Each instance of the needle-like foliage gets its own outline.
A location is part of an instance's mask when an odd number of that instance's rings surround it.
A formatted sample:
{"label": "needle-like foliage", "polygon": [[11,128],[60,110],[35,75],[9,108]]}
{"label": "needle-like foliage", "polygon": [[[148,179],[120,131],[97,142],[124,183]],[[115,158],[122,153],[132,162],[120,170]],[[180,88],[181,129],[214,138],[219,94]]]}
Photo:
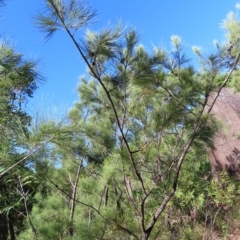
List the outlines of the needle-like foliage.
{"label": "needle-like foliage", "polygon": [[[164,211],[181,210],[174,201],[178,185],[183,183],[182,169],[189,169],[191,165],[197,172],[206,162],[206,147],[213,147],[212,139],[219,126],[210,113],[221,90],[228,82],[234,69],[236,69],[240,56],[238,51],[229,63],[227,49],[216,44],[216,52],[204,57],[199,48],[195,47],[201,66],[199,70],[193,67],[185,52],[185,47],[180,37],[175,35],[171,37],[171,50],[154,47],[153,51],[148,51],[139,41],[138,35],[134,29],[129,30],[118,24],[114,27],[108,27],[98,32],[87,30],[84,38],[77,38],[77,31],[91,22],[96,13],[83,2],[76,0],[63,1],[50,0],[45,1],[47,10],[36,15],[37,24],[46,34],[48,40],[56,30],[63,29],[68,35],[88,68],[88,75],[82,78],[78,90],[80,99],[69,112],[67,131],[72,132],[70,136],[63,136],[53,140],[48,150],[49,156],[46,166],[45,180],[50,184],[48,194],[37,196],[37,203],[32,214],[32,220],[40,237],[44,239],[51,237],[65,239],[71,238],[88,239],[160,239],[164,232],[162,225],[167,225],[169,214]],[[184,200],[191,201],[196,194],[199,208],[203,206],[204,196],[210,195],[196,193],[194,188]],[[53,217],[61,219],[48,227],[40,222],[39,217],[44,220],[48,211]],[[212,90],[217,92],[215,99],[209,103],[209,97]],[[54,124],[45,125],[54,133],[58,131]],[[177,198],[188,190],[181,185],[183,190],[177,192]],[[57,213],[54,209],[61,209],[61,213]],[[231,185],[228,192],[233,191]],[[189,179],[194,177],[189,173]],[[185,201],[180,203],[185,207]],[[59,163],[57,170],[56,159]],[[186,161],[189,165],[184,165]]]}
{"label": "needle-like foliage", "polygon": [[74,30],[75,31],[87,26],[95,21],[94,19],[97,15],[96,11],[95,11],[81,0],[70,0],[72,1],[64,0],[45,0],[45,6],[44,10],[40,12],[36,15],[34,19],[36,24],[46,35],[47,39],[53,35],[57,30],[66,28],[70,30]]}

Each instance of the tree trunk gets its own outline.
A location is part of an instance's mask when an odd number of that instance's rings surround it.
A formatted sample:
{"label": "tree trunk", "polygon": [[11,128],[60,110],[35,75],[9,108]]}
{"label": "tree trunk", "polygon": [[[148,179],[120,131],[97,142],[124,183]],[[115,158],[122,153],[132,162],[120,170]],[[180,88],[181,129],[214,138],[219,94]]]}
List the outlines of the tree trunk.
{"label": "tree trunk", "polygon": [[14,227],[13,219],[12,218],[10,214],[8,217],[8,222],[9,230],[10,240],[16,240],[15,236]]}
{"label": "tree trunk", "polygon": [[[73,188],[72,195],[71,203],[70,218],[71,224],[73,224],[74,212],[75,212],[76,200],[75,202],[77,192],[78,184],[80,173],[82,166],[82,160],[78,166],[77,173],[76,172],[76,177]],[[74,232],[73,226],[72,225],[69,229],[69,235],[72,236],[73,236],[73,232]]]}
{"label": "tree trunk", "polygon": [[144,233],[143,231],[141,240],[148,240],[149,238],[149,234],[145,232]]}
{"label": "tree trunk", "polygon": [[0,239],[5,240],[8,238],[8,220],[6,215],[4,214],[0,214]]}

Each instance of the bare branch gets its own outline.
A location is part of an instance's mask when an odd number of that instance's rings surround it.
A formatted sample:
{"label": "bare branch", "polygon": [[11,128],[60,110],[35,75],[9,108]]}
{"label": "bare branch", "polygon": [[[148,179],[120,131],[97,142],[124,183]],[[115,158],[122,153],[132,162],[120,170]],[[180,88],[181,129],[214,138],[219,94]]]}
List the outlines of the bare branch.
{"label": "bare branch", "polygon": [[33,232],[36,240],[38,240],[37,233],[37,232],[32,222],[31,218],[29,214],[27,203],[27,197],[28,193],[25,193],[23,187],[22,183],[21,178],[22,177],[18,176],[18,180],[19,182],[20,188],[19,192],[23,198],[24,202],[24,205],[27,216],[28,219]]}
{"label": "bare branch", "polygon": [[24,157],[16,163],[14,164],[10,167],[1,173],[0,172],[0,177],[7,173],[7,172],[11,170],[24,161],[35,153],[44,146],[42,145],[38,147],[33,146],[29,151],[25,157]]}

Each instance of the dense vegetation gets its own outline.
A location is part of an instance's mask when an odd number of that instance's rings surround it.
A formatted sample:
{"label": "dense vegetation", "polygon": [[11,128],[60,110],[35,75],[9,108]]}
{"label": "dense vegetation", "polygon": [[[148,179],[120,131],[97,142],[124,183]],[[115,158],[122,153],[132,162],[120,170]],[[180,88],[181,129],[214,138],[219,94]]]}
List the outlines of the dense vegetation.
{"label": "dense vegetation", "polygon": [[143,239],[211,239],[217,235],[223,240],[239,223],[239,183],[223,171],[219,178],[213,178],[206,150],[212,146],[212,137],[221,125],[210,113],[214,103],[208,104],[209,93],[213,91],[219,93],[224,86],[229,85],[237,87],[238,66],[240,47],[238,34],[239,22],[233,14],[229,14],[223,24],[226,30],[230,45],[220,46],[216,43],[216,52],[206,56],[196,47],[192,48],[199,59],[200,67],[196,69],[186,55],[180,36],[171,36],[172,51],[156,48],[150,53],[140,44],[137,32],[133,29],[127,29],[120,25],[106,28],[99,32],[87,31],[84,40],[79,41],[77,35],[78,30],[91,23],[96,15],[95,11],[83,2],[78,0],[61,1],[57,0],[45,0],[46,8],[35,16],[35,22],[49,39],[55,31],[63,29],[72,41],[88,68],[88,75],[82,78],[78,88],[79,100],[70,110],[65,119],[44,120],[44,117],[34,123],[24,107],[28,98],[32,96],[41,77],[35,69],[36,64],[30,61],[26,61],[8,45],[0,43],[0,67],[1,115],[0,182],[0,239],[40,240],[45,239]]}

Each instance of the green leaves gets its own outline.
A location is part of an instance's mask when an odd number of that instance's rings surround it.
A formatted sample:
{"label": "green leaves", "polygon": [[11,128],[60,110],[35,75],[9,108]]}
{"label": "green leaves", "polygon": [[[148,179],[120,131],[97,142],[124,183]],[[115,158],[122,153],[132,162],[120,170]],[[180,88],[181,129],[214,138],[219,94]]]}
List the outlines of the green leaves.
{"label": "green leaves", "polygon": [[25,143],[29,137],[29,133],[28,128],[30,124],[31,118],[26,112],[26,104],[29,98],[33,96],[33,94],[37,87],[37,83],[42,79],[41,75],[37,71],[37,65],[35,61],[25,60],[21,54],[17,53],[7,44],[1,42],[0,47],[0,110],[0,127],[2,131],[2,136],[4,136],[0,138],[0,143],[3,148],[7,147],[9,152],[7,153],[12,153],[18,148],[22,148],[22,152],[24,152]]}
{"label": "green leaves", "polygon": [[76,31],[94,22],[94,19],[97,15],[95,10],[94,10],[81,0],[45,0],[45,11],[39,11],[37,15],[36,15],[34,19],[37,26],[46,34],[46,38],[48,39],[58,30],[67,28],[67,29]]}
{"label": "green leaves", "polygon": [[[38,204],[32,211],[37,225],[39,215],[43,219],[49,216],[62,220],[49,226],[43,224],[37,226],[42,236],[48,239],[59,238],[64,239],[75,237],[83,239],[112,239],[116,237],[127,239],[133,236],[137,239],[145,239],[162,237],[162,225],[165,232],[178,233],[177,238],[185,239],[167,218],[171,218],[175,223],[189,214],[193,214],[195,209],[209,209],[205,200],[206,195],[212,205],[213,200],[208,191],[210,166],[207,162],[206,147],[212,146],[212,138],[218,127],[211,115],[206,113],[209,94],[219,88],[225,80],[224,74],[234,62],[234,55],[228,58],[225,46],[221,47],[215,42],[216,52],[206,56],[195,46],[195,52],[198,56],[202,68],[197,71],[191,64],[186,54],[182,39],[178,36],[171,36],[171,51],[154,47],[151,53],[139,43],[139,37],[135,30],[125,28],[118,24],[113,27],[108,27],[98,32],[87,30],[84,40],[77,40],[76,31],[89,24],[97,14],[83,2],[78,0],[46,0],[46,12],[40,12],[35,19],[37,24],[45,33],[48,38],[59,29],[65,30],[88,68],[88,75],[83,77],[78,88],[80,99],[70,111],[66,123],[57,124],[53,121],[42,122],[29,138],[34,143],[49,143],[49,148],[43,148],[43,154],[35,155],[39,160],[35,166],[38,175],[44,175],[51,185],[45,193],[36,197]],[[229,29],[238,27],[233,17],[225,24]],[[163,221],[163,210],[169,208],[172,214],[167,213]],[[227,190],[231,194],[235,186],[229,184]],[[238,47],[231,46],[231,51],[235,52]],[[47,174],[41,173],[41,169],[46,169]],[[8,70],[8,66],[3,65],[2,69]],[[176,198],[172,199],[177,187]]]}
{"label": "green leaves", "polygon": [[234,57],[238,53],[240,48],[239,47],[240,40],[239,37],[239,30],[240,24],[236,14],[235,15],[232,11],[227,14],[226,19],[223,20],[221,25],[224,30],[225,28],[226,34],[226,38],[227,38],[229,42],[228,45],[231,43],[233,47],[232,51],[231,49],[231,53]]}
{"label": "green leaves", "polygon": [[123,30],[120,22],[115,26],[106,28],[99,32],[93,32],[89,30],[87,30],[85,38],[87,51],[89,55],[92,59],[96,59],[96,61],[104,62],[104,61],[115,57],[118,52],[119,46],[119,40],[120,38],[123,34]]}

